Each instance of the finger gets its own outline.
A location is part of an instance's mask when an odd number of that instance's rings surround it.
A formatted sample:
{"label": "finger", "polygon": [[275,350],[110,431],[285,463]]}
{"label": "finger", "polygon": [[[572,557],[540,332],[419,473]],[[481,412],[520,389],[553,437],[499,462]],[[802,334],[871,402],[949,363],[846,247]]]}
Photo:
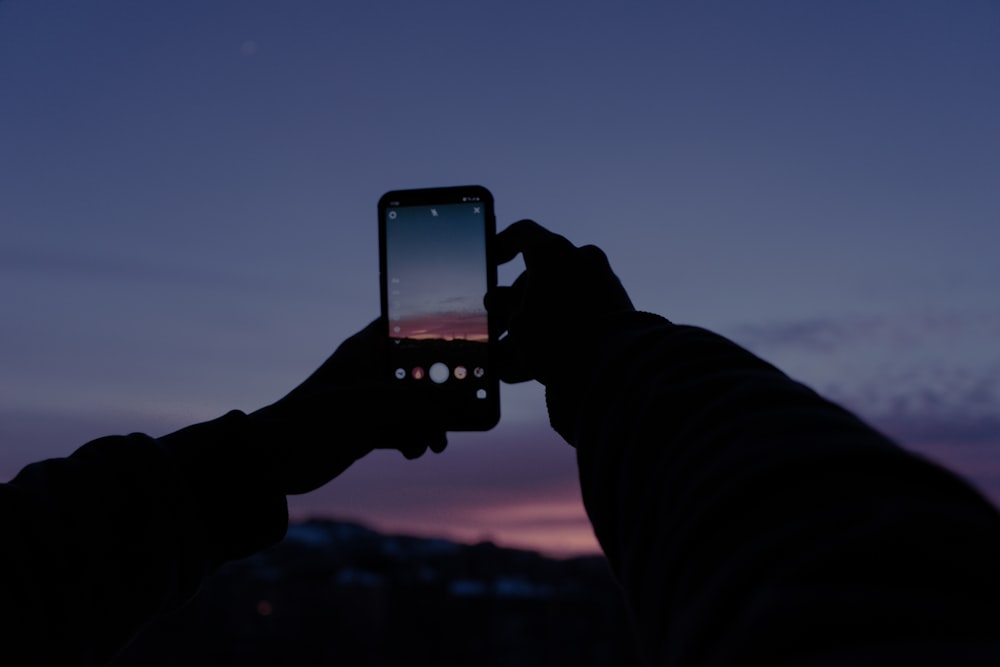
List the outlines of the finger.
{"label": "finger", "polygon": [[507,333],[506,337],[499,339],[495,347],[496,364],[501,380],[508,383],[518,383],[533,379],[531,375],[526,369],[517,337],[509,332],[512,326],[511,320],[520,309],[528,280],[526,272],[522,272],[510,287],[497,287],[487,294],[486,305],[491,321],[495,321],[498,334]]}
{"label": "finger", "polygon": [[443,451],[447,443],[446,431],[440,423],[427,417],[432,413],[425,397],[413,396],[397,387],[390,387],[387,392],[383,386],[380,404],[381,424],[377,425],[376,447],[380,449],[396,449],[409,459],[421,457],[428,449],[437,452]]}
{"label": "finger", "polygon": [[431,442],[429,445],[430,450],[436,454],[440,454],[446,449],[447,445],[447,438],[445,433],[442,433],[440,439],[435,442]]}
{"label": "finger", "polygon": [[578,252],[581,262],[596,269],[600,269],[607,272],[611,272],[610,264],[606,254],[602,249],[593,245],[589,244],[579,248]]}
{"label": "finger", "polygon": [[569,240],[546,229],[534,221],[525,219],[512,224],[504,230],[497,234],[494,244],[494,252],[498,265],[511,261],[519,252],[524,258],[526,266],[536,262],[547,254],[569,250],[574,247]]}
{"label": "finger", "polygon": [[495,288],[485,295],[484,304],[489,314],[490,321],[495,322],[498,333],[507,330],[510,318],[516,307],[516,303],[523,293],[523,289],[517,289],[513,286],[503,286]]}
{"label": "finger", "polygon": [[425,453],[427,448],[436,453],[442,452],[447,447],[447,437],[446,432],[435,424],[424,423],[414,425],[411,433],[411,437],[415,442],[419,442],[423,446]]}
{"label": "finger", "polygon": [[401,452],[406,459],[411,460],[421,457],[429,449],[437,454],[443,452],[447,445],[446,432],[435,426],[429,424],[411,423],[404,425],[398,425],[387,434],[383,443],[379,448],[384,449],[395,449]]}
{"label": "finger", "polygon": [[602,282],[603,292],[601,299],[607,308],[617,307],[622,310],[634,310],[634,306],[626,291],[612,268],[605,252],[596,246],[587,245],[578,249],[578,255],[587,272],[592,275],[605,277]]}
{"label": "finger", "polygon": [[536,379],[530,371],[522,353],[522,348],[518,345],[516,340],[512,340],[512,336],[508,336],[497,343],[496,349],[497,353],[500,379],[505,383],[514,384]]}
{"label": "finger", "polygon": [[427,449],[425,446],[415,445],[400,446],[398,449],[407,460],[414,460],[422,456]]}

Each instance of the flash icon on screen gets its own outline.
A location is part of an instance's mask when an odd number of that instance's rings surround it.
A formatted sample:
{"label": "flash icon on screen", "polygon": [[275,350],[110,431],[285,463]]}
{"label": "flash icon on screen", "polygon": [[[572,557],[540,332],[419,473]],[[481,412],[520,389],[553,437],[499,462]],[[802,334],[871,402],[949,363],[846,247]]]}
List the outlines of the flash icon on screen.
{"label": "flash icon on screen", "polygon": [[436,208],[432,208],[431,211],[432,217],[438,217],[438,212]]}

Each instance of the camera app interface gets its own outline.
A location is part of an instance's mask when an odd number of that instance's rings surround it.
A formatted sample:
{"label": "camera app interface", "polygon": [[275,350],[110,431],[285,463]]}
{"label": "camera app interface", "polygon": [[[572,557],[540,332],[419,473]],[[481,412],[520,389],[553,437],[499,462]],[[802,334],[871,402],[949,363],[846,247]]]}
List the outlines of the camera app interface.
{"label": "camera app interface", "polygon": [[487,289],[485,206],[478,202],[440,205],[389,207],[385,213],[387,313],[392,353],[392,373],[398,382],[421,383],[470,400],[487,399],[488,321],[483,299]]}

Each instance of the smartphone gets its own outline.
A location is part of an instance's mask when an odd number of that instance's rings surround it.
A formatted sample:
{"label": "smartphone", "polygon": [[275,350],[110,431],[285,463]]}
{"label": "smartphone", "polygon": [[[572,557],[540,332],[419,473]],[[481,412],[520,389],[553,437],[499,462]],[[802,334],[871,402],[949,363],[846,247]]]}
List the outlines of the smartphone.
{"label": "smartphone", "polygon": [[496,286],[496,269],[492,249],[496,226],[492,194],[482,186],[453,187],[391,191],[382,196],[378,202],[381,312],[386,325],[387,353],[386,381],[395,383],[405,400],[421,412],[430,411],[431,417],[449,431],[482,431],[491,429],[500,419],[499,380],[495,364],[495,331],[484,305],[485,293]]}

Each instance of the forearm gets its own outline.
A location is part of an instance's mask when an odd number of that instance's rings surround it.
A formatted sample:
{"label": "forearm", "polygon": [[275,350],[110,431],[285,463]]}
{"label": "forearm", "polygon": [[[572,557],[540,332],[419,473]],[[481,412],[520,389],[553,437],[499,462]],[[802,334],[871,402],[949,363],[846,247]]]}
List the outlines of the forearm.
{"label": "forearm", "polygon": [[[239,482],[239,462],[231,457],[244,436],[243,415],[232,415],[157,440],[141,435],[101,438],[80,448],[71,456],[30,465],[8,484],[0,486],[0,505],[8,531],[3,551],[5,645],[17,655],[19,647],[38,656],[39,664],[101,664],[122,647],[147,620],[178,605],[193,594],[205,575],[227,559],[242,556],[281,538],[287,522],[283,495],[254,490]],[[211,478],[220,489],[212,493],[207,483]]]}
{"label": "forearm", "polygon": [[[834,648],[848,652],[873,641],[888,647],[940,640],[946,643],[974,629],[976,617],[996,591],[997,580],[984,584],[1000,554],[997,514],[980,498],[948,473],[908,455],[850,415],[742,349],[710,333],[633,314],[597,353],[591,381],[576,384],[582,390],[550,387],[550,404],[579,406],[559,416],[577,446],[584,500],[600,541],[629,598],[647,655],[670,664],[725,664],[757,658],[773,663],[786,658],[813,659]],[[937,636],[920,631],[932,618]],[[955,590],[965,605],[955,612]]]}

